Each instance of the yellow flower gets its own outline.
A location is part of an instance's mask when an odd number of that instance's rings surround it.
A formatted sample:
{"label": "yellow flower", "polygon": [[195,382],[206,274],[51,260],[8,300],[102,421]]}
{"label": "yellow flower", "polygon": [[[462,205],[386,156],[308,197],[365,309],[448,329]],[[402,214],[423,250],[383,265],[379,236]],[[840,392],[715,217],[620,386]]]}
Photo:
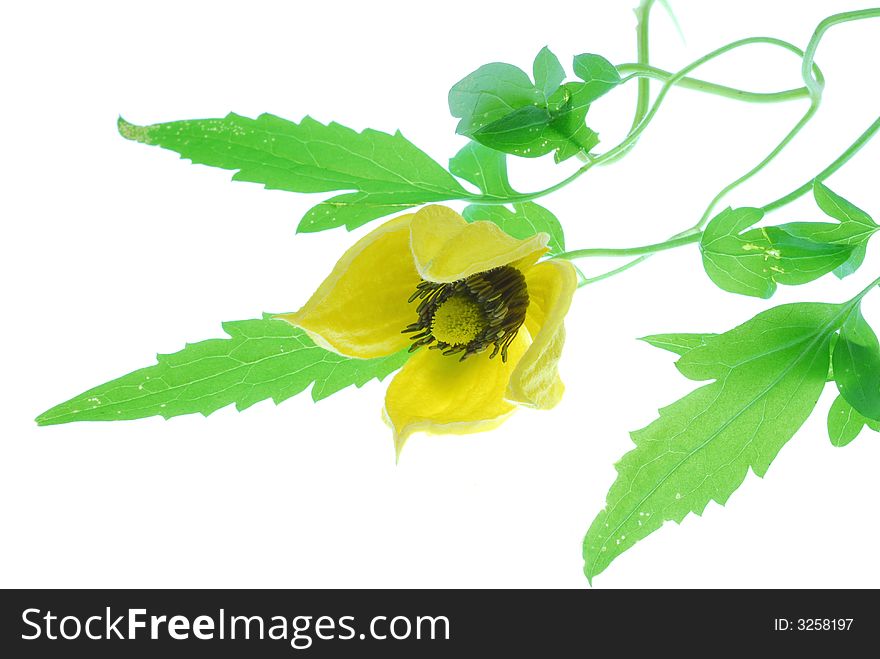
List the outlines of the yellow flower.
{"label": "yellow flower", "polygon": [[346,252],[306,304],[299,311],[279,317],[305,330],[318,345],[348,357],[369,359],[390,355],[408,347],[415,352],[387,387],[384,416],[393,430],[397,455],[413,432],[468,433],[497,427],[520,405],[549,410],[560,401],[564,387],[556,370],[564,342],[564,322],[577,281],[574,267],[566,261],[537,261],[547,250],[548,235],[543,233],[519,241],[489,222],[468,222],[449,208],[434,205],[392,220],[369,233]]}

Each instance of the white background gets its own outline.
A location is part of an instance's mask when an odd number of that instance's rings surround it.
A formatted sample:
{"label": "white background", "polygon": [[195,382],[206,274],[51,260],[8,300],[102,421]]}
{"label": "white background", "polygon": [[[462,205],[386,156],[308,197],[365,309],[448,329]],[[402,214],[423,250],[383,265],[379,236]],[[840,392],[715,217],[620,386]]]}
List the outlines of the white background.
{"label": "white background", "polygon": [[[462,76],[488,61],[509,61],[530,71],[532,57],[546,43],[568,67],[573,54],[595,51],[618,63],[635,59],[633,2],[296,2],[9,3],[0,19],[2,82],[2,336],[0,478],[0,586],[118,587],[583,587],[581,540],[615,476],[613,463],[632,446],[627,433],[653,421],[657,410],[695,387],[675,372],[672,356],[634,340],[654,332],[727,330],[770,306],[794,300],[844,301],[879,273],[876,245],[862,271],[841,283],[830,277],[808,286],[782,289],[771,302],[724,294],[709,283],[692,246],[658,256],[635,270],[579,292],[567,323],[564,402],[553,412],[520,411],[496,432],[462,437],[414,436],[396,467],[389,431],[379,419],[385,384],[347,390],[318,405],[304,394],[277,407],[266,401],[239,415],[230,407],[211,416],[36,428],[36,414],[96,384],[153,363],[154,353],[178,351],[185,342],[221,336],[220,322],[298,308],[360,231],[295,236],[296,221],[319,199],[230,182],[230,172],[189,165],[170,152],[125,141],[115,132],[118,113],[137,124],[268,111],[296,120],[305,114],[359,128],[398,129],[442,163],[462,146],[446,107],[446,90]],[[725,508],[711,503],[704,516],[665,527],[627,552],[595,581],[595,587],[880,587],[877,479],[880,440],[868,432],[843,450],[829,445],[824,418],[835,393],[829,387],[808,423],[782,451],[763,481],[750,474]],[[764,156],[805,110],[805,101],[759,107],[677,90],[627,160],[592,173],[544,202],[565,223],[569,247],[636,245],[660,240],[694,223],[713,194]],[[833,28],[817,54],[828,80],[822,112],[797,141],[766,173],[731,196],[731,204],[762,205],[810,179],[856,137],[880,111],[875,69],[880,53],[880,20]],[[683,44],[663,10],[656,9],[651,52],[657,65],[674,70],[727,41],[751,35],[775,35],[805,46],[818,20],[836,11],[871,6],[866,1],[674,1],[687,42]],[[699,71],[702,77],[759,91],[799,86],[798,58],[760,45],[737,52]],[[872,143],[828,184],[878,217],[880,143]],[[594,107],[591,122],[610,147],[630,123],[636,87],[631,83]],[[559,179],[575,165],[555,167],[546,159],[512,164],[514,185],[531,191]],[[810,199],[773,214],[773,222],[822,219]],[[880,292],[864,304],[868,317],[880,322]],[[612,263],[590,262],[592,273]]]}

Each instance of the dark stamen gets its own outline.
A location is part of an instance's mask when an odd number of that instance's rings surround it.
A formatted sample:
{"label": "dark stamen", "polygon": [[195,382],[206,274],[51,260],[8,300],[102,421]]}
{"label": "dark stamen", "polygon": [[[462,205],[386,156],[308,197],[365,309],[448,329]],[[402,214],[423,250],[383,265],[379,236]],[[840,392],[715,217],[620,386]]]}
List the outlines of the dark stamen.
{"label": "dark stamen", "polygon": [[[507,362],[508,350],[524,321],[529,302],[528,292],[524,276],[518,269],[508,265],[472,275],[464,279],[449,283],[422,281],[410,297],[409,302],[420,301],[416,309],[418,319],[404,329],[402,333],[413,333],[410,353],[424,346],[442,351],[443,355],[456,355],[462,352],[461,361],[473,354],[483,353],[491,346],[490,360],[500,353],[503,362]],[[432,324],[435,313],[454,294],[466,294],[478,305],[486,321],[486,327],[472,340],[465,344],[450,344],[439,340],[432,334]]]}

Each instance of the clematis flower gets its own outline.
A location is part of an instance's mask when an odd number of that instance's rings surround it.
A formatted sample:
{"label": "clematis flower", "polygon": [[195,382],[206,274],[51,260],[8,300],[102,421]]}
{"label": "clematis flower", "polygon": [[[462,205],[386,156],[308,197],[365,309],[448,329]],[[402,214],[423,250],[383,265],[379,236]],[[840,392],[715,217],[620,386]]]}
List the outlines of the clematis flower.
{"label": "clematis flower", "polygon": [[548,234],[541,233],[522,240],[511,237],[490,221],[469,222],[447,207],[433,205],[382,224],[349,249],[299,312],[278,316],[307,332],[317,345],[348,357],[365,359],[388,356],[408,347],[414,353],[388,385],[383,416],[392,429],[397,456],[412,432],[467,433],[496,428],[520,405],[549,410],[560,401],[564,388],[557,369],[565,337],[563,322],[577,284],[575,269],[568,261],[539,260],[547,251]]}

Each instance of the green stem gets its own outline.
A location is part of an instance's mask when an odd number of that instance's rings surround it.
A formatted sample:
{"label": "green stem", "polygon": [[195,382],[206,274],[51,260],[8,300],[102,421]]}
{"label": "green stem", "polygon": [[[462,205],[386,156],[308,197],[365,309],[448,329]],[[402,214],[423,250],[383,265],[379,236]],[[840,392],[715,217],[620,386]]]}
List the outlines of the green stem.
{"label": "green stem", "polygon": [[[644,66],[649,66],[649,25],[650,13],[655,0],[641,0],[639,6],[635,11],[637,22],[636,30],[637,34],[637,64]],[[632,135],[638,128],[649,111],[650,97],[650,77],[638,77],[637,99],[634,117],[628,135]],[[635,145],[635,140],[629,146],[603,163],[609,164],[623,158]]]}
{"label": "green stem", "polygon": [[579,288],[589,284],[593,284],[604,280],[622,273],[638,265],[649,257],[649,255],[645,255],[619,267],[591,278],[585,278],[579,282],[578,287]]}
{"label": "green stem", "polygon": [[592,278],[586,277],[578,269],[579,277],[578,288],[612,277],[638,265],[655,253],[699,242],[702,237],[702,232],[695,232],[670,239],[661,243],[639,247],[615,249],[596,248],[575,250],[557,255],[553,258],[569,260],[588,257],[640,256],[633,260],[612,270]]}
{"label": "green stem", "polygon": [[800,54],[801,50],[791,44],[782,40],[769,37],[751,37],[732,42],[707,54],[681,69],[672,76],[663,84],[653,105],[637,128],[633,131],[619,144],[605,153],[596,157],[590,165],[594,165],[604,163],[634,144],[656,114],[669,91],[675,85],[692,71],[725,53],[744,46],[756,44],[770,44],[793,50]]}
{"label": "green stem", "polygon": [[[880,129],[880,117],[878,117],[842,154],[812,179],[787,195],[765,205],[761,209],[766,213],[771,212],[788,204],[802,196],[812,189],[814,181],[824,181],[853,157]],[[624,265],[596,277],[582,279],[578,287],[606,279],[634,267],[642,262],[655,252],[650,252]],[[675,242],[679,238],[684,239],[688,237],[693,239],[681,243],[682,245],[699,241],[703,232],[693,228],[659,245]],[[876,283],[861,294],[863,295],[871,289]],[[636,255],[633,251],[628,255]],[[638,250],[643,248],[633,248]]]}
{"label": "green stem", "polygon": [[880,276],[870,284],[851,300],[850,299],[850,304],[854,304],[860,302],[868,293],[872,291],[875,287],[880,286]]}
{"label": "green stem", "polygon": [[[637,63],[620,66],[616,67],[619,73],[624,73],[628,67],[634,72],[630,77],[622,81],[623,83],[634,77],[638,79],[636,108],[630,130],[630,134],[635,131],[648,112],[650,101],[650,78],[663,80],[667,78],[656,76],[654,72],[665,73],[667,77],[673,75],[650,66],[649,61],[649,25],[650,13],[655,0],[642,0],[635,10],[637,21],[636,29],[637,37]],[[581,152],[578,156],[581,161],[590,163],[592,159],[589,153]],[[606,161],[605,165],[621,158],[632,148],[633,144],[625,151],[617,155],[611,160]],[[670,14],[677,27],[677,22],[668,5],[662,0],[661,2]],[[687,87],[693,80],[687,78],[688,82],[679,82],[680,86]]]}
{"label": "green stem", "polygon": [[[880,130],[880,116],[842,153],[842,154],[813,178],[795,190],[780,198],[761,207],[766,214],[791,203],[811,190],[815,181],[824,181],[845,164]],[[662,250],[651,251],[650,247],[669,245],[663,249],[667,249],[700,241],[703,232],[692,228],[677,237],[653,246],[618,250],[576,250],[560,255],[555,258],[566,258],[567,254],[583,252],[596,252],[595,256],[607,255],[634,256],[638,254],[643,256],[620,267],[593,278],[583,278],[579,286],[597,282],[620,273],[639,264],[652,254]],[[619,254],[602,254],[602,252],[619,252]]]}
{"label": "green stem", "polygon": [[814,64],[815,55],[820,42],[826,31],[834,25],[861,19],[880,17],[880,9],[869,9],[836,14],[824,19],[816,28],[803,55],[801,71],[802,78],[809,92],[810,106],[805,114],[776,147],[758,164],[739,178],[726,186],[713,198],[699,221],[693,228],[700,229],[708,222],[716,205],[730,192],[760,172],[781,153],[817,112],[820,105],[825,82],[823,76],[817,70]]}
{"label": "green stem", "polygon": [[797,135],[818,111],[820,103],[820,97],[811,95],[811,102],[807,111],[796,124],[774,148],[769,154],[750,170],[723,188],[710,202],[700,219],[692,228],[698,230],[705,226],[711,217],[716,205],[729,193],[756,175],[775,159]]}
{"label": "green stem", "polygon": [[[649,19],[654,0],[642,0],[639,6],[635,11],[637,19],[637,62],[642,65],[649,65]],[[630,130],[634,131],[643,120],[648,111],[650,100],[650,78],[641,78],[638,82],[636,110]]]}
{"label": "green stem", "polygon": [[795,200],[811,190],[815,181],[824,181],[845,164],[880,130],[880,117],[878,117],[841,155],[812,179],[795,190],[780,198],[763,206],[762,210],[767,213],[782,207]]}
{"label": "green stem", "polygon": [[821,21],[816,28],[806,49],[802,66],[802,77],[812,95],[821,95],[824,85],[824,79],[812,75],[812,64],[819,44],[826,31],[832,26],[847,22],[869,18],[880,18],[880,8],[844,12],[833,15]]}
{"label": "green stem", "polygon": [[[790,101],[808,97],[810,91],[805,87],[775,92],[753,92],[730,87],[690,77],[684,77],[677,82],[678,87],[715,95],[735,100],[756,103],[773,103]],[[650,65],[634,64],[621,64],[616,67],[619,73],[639,77],[644,77],[662,81],[668,80],[674,74]]]}
{"label": "green stem", "polygon": [[639,247],[623,248],[591,248],[568,251],[553,257],[557,259],[573,260],[581,258],[598,257],[621,257],[647,255],[698,242],[701,237],[701,233],[695,233],[662,242]]}
{"label": "green stem", "polygon": [[[811,101],[809,109],[796,125],[761,163],[721,191],[712,201],[698,224],[659,245],[675,243],[678,239],[695,238],[682,244],[699,240],[702,235],[701,229],[708,220],[714,206],[730,191],[756,174],[778,155],[812,117],[818,109],[824,84],[824,78],[814,61],[816,51],[823,35],[833,25],[867,18],[880,17],[880,8],[836,14],[825,19],[817,26],[806,49],[802,54],[801,74]],[[880,128],[880,117],[870,127],[833,162],[812,180],[785,196],[764,206],[763,210],[767,212],[777,209],[798,198],[810,189],[814,180],[823,180],[835,172],[866,144]],[[600,281],[625,271],[639,264],[656,252],[652,251],[643,254],[636,259],[613,270],[593,278],[583,280],[579,286]],[[655,105],[655,109],[669,85],[677,77],[681,78],[682,71],[667,80]],[[855,299],[860,299],[880,283],[879,277]],[[789,43],[790,49],[797,49]]]}

